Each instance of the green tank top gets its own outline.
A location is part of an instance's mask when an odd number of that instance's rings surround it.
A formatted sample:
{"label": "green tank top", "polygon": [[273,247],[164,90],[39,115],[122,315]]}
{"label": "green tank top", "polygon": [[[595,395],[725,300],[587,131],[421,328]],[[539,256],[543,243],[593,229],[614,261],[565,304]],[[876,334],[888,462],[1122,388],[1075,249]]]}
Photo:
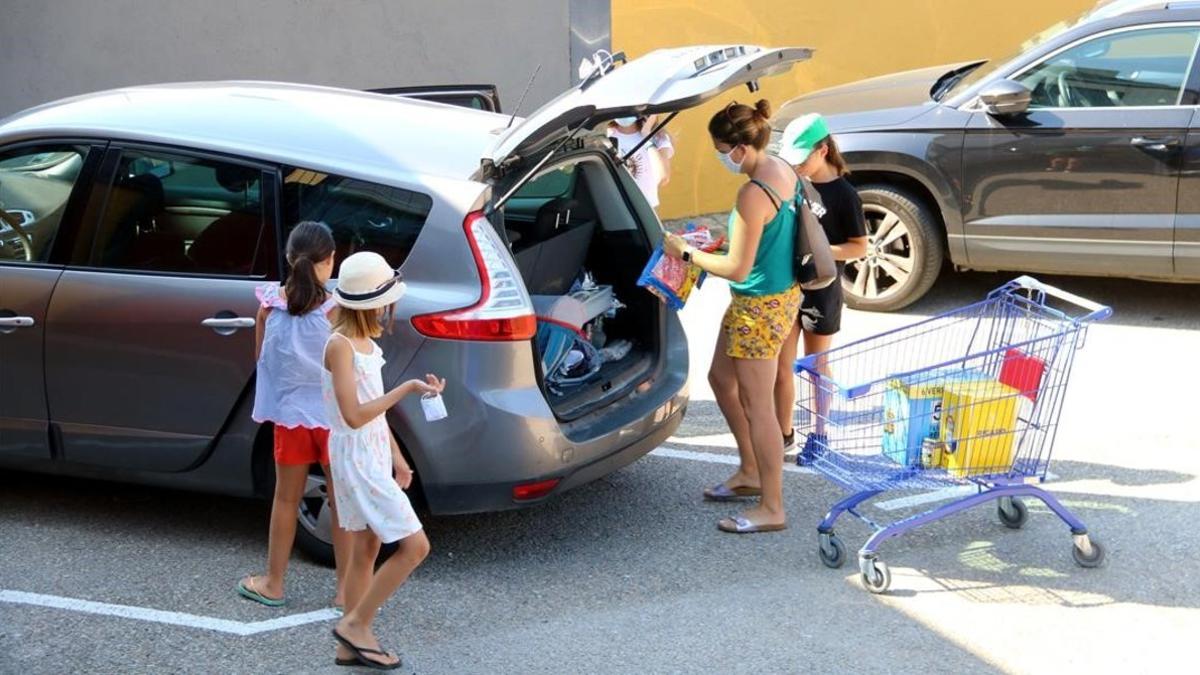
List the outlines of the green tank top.
{"label": "green tank top", "polygon": [[[764,190],[773,198],[778,210],[774,218],[765,224],[751,271],[744,282],[730,284],[731,289],[740,295],[755,296],[771,295],[784,292],[796,283],[794,266],[795,229],[797,216],[794,199],[784,200],[767,184],[757,180],[750,181]],[[736,209],[730,213],[728,226],[732,237]]]}

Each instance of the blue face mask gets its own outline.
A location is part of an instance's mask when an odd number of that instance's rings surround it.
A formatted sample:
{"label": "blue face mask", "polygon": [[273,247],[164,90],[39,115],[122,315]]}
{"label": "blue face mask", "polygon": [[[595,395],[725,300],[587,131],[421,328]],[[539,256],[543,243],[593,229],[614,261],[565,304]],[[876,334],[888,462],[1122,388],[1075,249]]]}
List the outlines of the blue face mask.
{"label": "blue face mask", "polygon": [[629,127],[635,125],[639,118],[635,116],[630,116],[628,117],[620,117],[613,120],[620,126],[625,127]]}

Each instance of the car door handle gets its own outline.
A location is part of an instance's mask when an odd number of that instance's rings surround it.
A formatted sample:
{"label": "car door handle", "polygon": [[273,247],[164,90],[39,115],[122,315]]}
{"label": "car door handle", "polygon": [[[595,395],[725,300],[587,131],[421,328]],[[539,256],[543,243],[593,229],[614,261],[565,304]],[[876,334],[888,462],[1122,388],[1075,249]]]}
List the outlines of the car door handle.
{"label": "car door handle", "polygon": [[1178,137],[1154,138],[1150,138],[1139,136],[1131,138],[1130,145],[1137,147],[1157,151],[1165,151],[1169,148],[1177,147],[1181,141]]}
{"label": "car door handle", "polygon": [[215,317],[203,320],[202,325],[215,330],[224,334],[228,334],[239,329],[252,328],[257,324],[255,318],[240,317],[222,318]]}
{"label": "car door handle", "polygon": [[35,321],[32,317],[24,316],[15,316],[13,317],[0,317],[0,328],[15,328],[32,327],[35,325]]}

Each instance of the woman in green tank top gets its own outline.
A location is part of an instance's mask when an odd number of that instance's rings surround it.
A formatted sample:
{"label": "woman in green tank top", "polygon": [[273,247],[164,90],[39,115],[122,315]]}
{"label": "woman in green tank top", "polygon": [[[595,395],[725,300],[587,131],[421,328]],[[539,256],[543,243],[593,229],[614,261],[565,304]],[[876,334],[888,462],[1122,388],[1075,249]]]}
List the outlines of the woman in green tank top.
{"label": "woman in green tank top", "polygon": [[760,504],[737,516],[719,521],[721,531],[743,533],[784,530],[786,521],[782,497],[783,443],[775,411],[774,390],[779,352],[796,321],[801,300],[793,265],[796,219],[793,199],[798,183],[791,166],[764,151],[770,136],[770,103],[762,99],[753,107],[732,103],[712,117],[708,128],[720,162],[728,169],[749,179],[739,190],[729,221],[730,250],[726,255],[693,250],[678,236],[668,234],[663,248],[667,254],[690,261],[709,273],[729,280],[732,298],[724,319],[708,377],[721,410],[738,445],[740,468],[727,480],[704,491],[706,500],[729,501],[761,495]]}

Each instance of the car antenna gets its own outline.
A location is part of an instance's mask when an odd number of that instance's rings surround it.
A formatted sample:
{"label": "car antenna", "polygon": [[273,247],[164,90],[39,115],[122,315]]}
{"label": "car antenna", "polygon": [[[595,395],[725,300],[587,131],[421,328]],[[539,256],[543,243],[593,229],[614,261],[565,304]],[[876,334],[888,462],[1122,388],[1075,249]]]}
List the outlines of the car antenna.
{"label": "car antenna", "polygon": [[505,128],[507,129],[511,127],[528,93],[542,66],[539,62],[528,82],[525,89],[520,98],[516,106],[507,126]]}

